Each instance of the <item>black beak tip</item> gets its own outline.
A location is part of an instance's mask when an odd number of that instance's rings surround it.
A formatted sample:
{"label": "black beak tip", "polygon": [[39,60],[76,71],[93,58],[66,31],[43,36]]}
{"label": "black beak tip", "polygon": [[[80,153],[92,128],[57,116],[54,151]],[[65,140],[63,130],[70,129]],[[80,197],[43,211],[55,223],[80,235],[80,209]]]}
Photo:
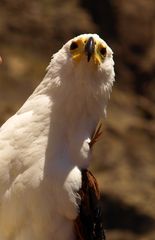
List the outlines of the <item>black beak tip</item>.
{"label": "black beak tip", "polygon": [[88,63],[90,60],[92,55],[93,55],[95,47],[95,43],[93,37],[90,37],[87,42],[85,46],[85,50],[87,57]]}

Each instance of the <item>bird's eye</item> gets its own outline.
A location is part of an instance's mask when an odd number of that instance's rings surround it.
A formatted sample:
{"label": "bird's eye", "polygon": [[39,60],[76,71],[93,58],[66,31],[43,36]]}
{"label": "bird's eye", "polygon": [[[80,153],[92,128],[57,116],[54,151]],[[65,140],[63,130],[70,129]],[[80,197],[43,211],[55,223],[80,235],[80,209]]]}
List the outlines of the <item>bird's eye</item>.
{"label": "bird's eye", "polygon": [[73,41],[70,46],[70,50],[76,50],[74,49],[78,48],[78,44],[77,43]]}
{"label": "bird's eye", "polygon": [[101,55],[105,56],[106,54],[106,48],[104,47],[103,46],[100,50]]}

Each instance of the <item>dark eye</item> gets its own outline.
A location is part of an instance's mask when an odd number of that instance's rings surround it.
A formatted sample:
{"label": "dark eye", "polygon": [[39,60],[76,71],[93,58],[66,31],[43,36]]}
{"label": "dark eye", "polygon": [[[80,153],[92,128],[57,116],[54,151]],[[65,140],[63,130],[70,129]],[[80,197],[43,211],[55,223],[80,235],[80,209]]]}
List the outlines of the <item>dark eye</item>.
{"label": "dark eye", "polygon": [[78,44],[76,42],[72,42],[70,46],[70,50],[76,50],[74,49],[78,48]]}
{"label": "dark eye", "polygon": [[104,47],[103,46],[100,50],[100,52],[104,57],[106,53],[106,48]]}

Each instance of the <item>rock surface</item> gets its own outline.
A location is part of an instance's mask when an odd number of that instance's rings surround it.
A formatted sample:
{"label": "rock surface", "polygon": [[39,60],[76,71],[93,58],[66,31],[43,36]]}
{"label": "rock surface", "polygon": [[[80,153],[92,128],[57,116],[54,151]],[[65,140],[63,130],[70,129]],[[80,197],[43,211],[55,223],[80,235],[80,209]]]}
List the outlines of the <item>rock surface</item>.
{"label": "rock surface", "polygon": [[120,0],[96,0],[95,2],[86,0],[53,1],[33,1],[1,0],[0,5],[0,55],[3,61],[0,67],[0,122],[1,124],[20,107],[43,77],[51,55],[55,51],[65,42],[70,38],[84,32],[98,32],[111,46],[114,51],[114,55],[116,66],[116,81],[108,109],[108,117],[104,124],[104,132],[102,137],[98,144],[94,147],[94,158],[91,166],[99,182],[102,193],[103,219],[107,232],[107,240],[155,240],[155,234],[155,122],[155,11],[155,4],[154,0],[136,0],[132,1],[128,0],[124,1]]}

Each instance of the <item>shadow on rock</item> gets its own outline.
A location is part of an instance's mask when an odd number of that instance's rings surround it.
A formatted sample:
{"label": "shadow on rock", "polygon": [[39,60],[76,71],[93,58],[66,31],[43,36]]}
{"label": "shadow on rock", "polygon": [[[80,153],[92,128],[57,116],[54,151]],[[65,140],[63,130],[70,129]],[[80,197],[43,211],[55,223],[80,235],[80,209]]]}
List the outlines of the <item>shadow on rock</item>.
{"label": "shadow on rock", "polygon": [[128,205],[124,203],[120,200],[113,197],[109,195],[102,195],[101,198],[101,204],[103,208],[103,220],[105,229],[116,230],[128,230],[136,234],[144,234],[153,231],[155,226],[155,219],[152,218],[146,215],[139,210],[132,206]]}

